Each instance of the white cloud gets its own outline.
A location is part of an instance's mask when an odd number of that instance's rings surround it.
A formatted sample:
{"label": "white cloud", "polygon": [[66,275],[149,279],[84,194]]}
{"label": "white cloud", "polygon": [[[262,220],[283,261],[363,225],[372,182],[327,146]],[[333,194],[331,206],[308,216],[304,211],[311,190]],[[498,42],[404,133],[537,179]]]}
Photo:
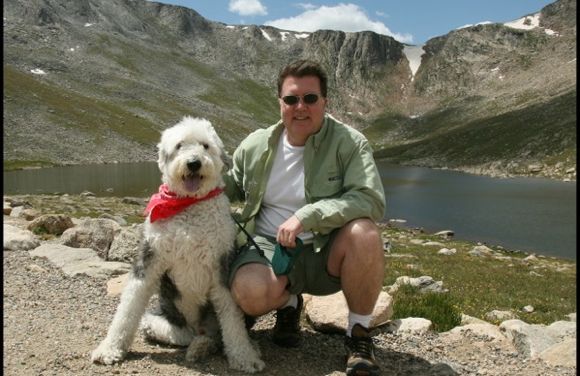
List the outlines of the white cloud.
{"label": "white cloud", "polygon": [[305,10],[309,10],[316,9],[317,7],[316,5],[309,3],[299,3],[295,5]]}
{"label": "white cloud", "polygon": [[229,4],[229,8],[228,8],[230,12],[237,13],[243,16],[262,15],[267,15],[267,10],[265,6],[263,6],[259,0],[230,0]]}
{"label": "white cloud", "polygon": [[310,9],[295,17],[279,19],[266,22],[265,24],[276,27],[281,29],[297,31],[314,31],[323,29],[340,30],[347,32],[353,32],[369,30],[381,34],[393,37],[400,42],[407,43],[412,43],[413,39],[412,35],[393,33],[382,22],[370,20],[363,9],[354,4],[341,4],[334,6],[321,6],[315,9]]}

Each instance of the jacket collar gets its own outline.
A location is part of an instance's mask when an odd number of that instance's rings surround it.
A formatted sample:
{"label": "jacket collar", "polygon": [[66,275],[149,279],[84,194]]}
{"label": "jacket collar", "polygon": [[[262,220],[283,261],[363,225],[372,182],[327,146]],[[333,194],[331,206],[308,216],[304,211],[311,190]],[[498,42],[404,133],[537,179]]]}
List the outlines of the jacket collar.
{"label": "jacket collar", "polygon": [[[319,149],[320,145],[325,138],[329,130],[330,126],[330,121],[334,120],[327,112],[324,116],[323,123],[321,129],[316,133],[308,138],[306,145],[312,144],[315,150]],[[283,133],[284,127],[282,120],[281,120],[273,126],[273,130],[268,139],[268,143],[269,147],[276,147],[280,137]]]}

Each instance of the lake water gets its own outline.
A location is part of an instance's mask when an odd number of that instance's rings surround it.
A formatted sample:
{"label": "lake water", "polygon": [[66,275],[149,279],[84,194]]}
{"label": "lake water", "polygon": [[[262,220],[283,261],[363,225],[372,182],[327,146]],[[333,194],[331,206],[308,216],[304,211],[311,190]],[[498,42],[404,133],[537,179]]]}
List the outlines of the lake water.
{"label": "lake water", "polygon": [[[386,219],[405,219],[408,227],[421,227],[428,231],[453,230],[457,239],[480,241],[490,245],[500,245],[506,248],[531,252],[548,256],[556,256],[576,260],[576,182],[564,182],[538,178],[518,178],[502,179],[486,177],[451,171],[389,165],[379,161],[378,165],[382,177],[387,199]],[[77,166],[4,172],[4,194],[43,194],[62,193],[77,194],[89,190],[99,196],[129,196],[146,197],[157,191],[160,181],[160,175],[155,162]]]}

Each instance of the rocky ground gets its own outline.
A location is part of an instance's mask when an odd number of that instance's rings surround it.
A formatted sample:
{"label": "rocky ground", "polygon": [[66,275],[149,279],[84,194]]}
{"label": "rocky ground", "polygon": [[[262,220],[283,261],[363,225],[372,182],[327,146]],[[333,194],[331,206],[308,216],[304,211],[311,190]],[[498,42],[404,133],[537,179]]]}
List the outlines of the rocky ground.
{"label": "rocky ground", "polygon": [[[107,295],[107,278],[90,277],[83,274],[70,276],[45,258],[32,257],[27,250],[4,250],[3,265],[4,288],[3,309],[4,330],[3,369],[5,375],[158,375],[237,375],[242,373],[229,369],[223,354],[217,353],[198,363],[190,363],[185,360],[185,349],[155,345],[147,342],[138,334],[125,361],[118,365],[106,366],[92,364],[89,359],[90,353],[104,337],[118,303],[118,296]],[[505,338],[496,338],[471,331],[452,333],[394,334],[386,326],[375,329],[376,357],[385,375],[576,375],[576,367],[553,366],[540,359],[531,359],[518,352]],[[304,339],[301,347],[296,349],[282,349],[272,343],[270,337],[274,322],[271,314],[260,318],[249,334],[260,347],[267,368],[260,374],[269,375],[344,375],[344,360],[343,339],[341,335],[324,334],[313,330],[303,315],[302,335]],[[25,228],[26,218],[4,216],[4,223]],[[48,209],[52,203],[49,197],[27,197],[38,208],[35,198],[45,203]],[[68,203],[70,213],[79,210],[74,203]],[[55,201],[69,201],[66,197],[54,197]]]}
{"label": "rocky ground", "polygon": [[[166,374],[209,375],[231,375],[242,374],[228,368],[223,354],[216,354],[204,361],[194,364],[185,362],[185,349],[164,347],[147,343],[138,334],[126,361],[118,365],[106,366],[90,364],[89,353],[105,335],[119,298],[107,296],[105,281],[82,275],[70,277],[43,258],[33,259],[27,251],[4,251],[4,313],[4,375],[156,375]],[[380,328],[375,330],[377,347],[376,355],[385,375],[576,375],[576,369],[551,366],[542,361],[526,359],[504,343],[473,334],[458,336],[453,339],[433,333],[411,336],[393,335]],[[310,329],[306,322],[301,329],[305,340],[299,349],[282,349],[272,344],[270,336],[273,325],[272,315],[261,318],[251,331],[251,337],[258,343],[267,367],[261,374],[286,376],[303,375],[344,375],[343,336],[322,334]]]}

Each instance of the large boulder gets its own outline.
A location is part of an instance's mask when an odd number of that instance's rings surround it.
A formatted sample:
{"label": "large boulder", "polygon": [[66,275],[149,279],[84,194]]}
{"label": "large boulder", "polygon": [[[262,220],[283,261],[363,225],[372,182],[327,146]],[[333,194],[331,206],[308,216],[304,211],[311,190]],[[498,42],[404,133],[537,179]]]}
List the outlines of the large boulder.
{"label": "large boulder", "polygon": [[[340,291],[334,294],[326,296],[305,296],[305,312],[309,321],[315,330],[328,333],[342,333],[346,332],[348,315],[349,310],[343,293]],[[393,313],[393,300],[391,296],[385,292],[380,292],[377,302],[373,311],[370,326],[372,328],[385,324],[389,320]]]}
{"label": "large boulder", "polygon": [[40,216],[36,218],[29,224],[27,228],[31,231],[37,234],[46,233],[44,234],[61,235],[65,231],[70,228],[74,227],[74,223],[70,217],[62,214],[46,214]]}
{"label": "large boulder", "polygon": [[61,244],[75,248],[89,248],[95,250],[103,260],[107,260],[108,252],[115,236],[121,231],[121,227],[118,223],[110,219],[98,218],[96,219],[88,219],[83,221],[78,225],[65,231],[62,235],[60,240]]}
{"label": "large boulder", "polygon": [[9,250],[13,251],[18,250],[28,250],[36,248],[40,245],[40,241],[32,232],[28,230],[24,230],[14,226],[7,224],[3,224],[3,238],[4,250]]}

